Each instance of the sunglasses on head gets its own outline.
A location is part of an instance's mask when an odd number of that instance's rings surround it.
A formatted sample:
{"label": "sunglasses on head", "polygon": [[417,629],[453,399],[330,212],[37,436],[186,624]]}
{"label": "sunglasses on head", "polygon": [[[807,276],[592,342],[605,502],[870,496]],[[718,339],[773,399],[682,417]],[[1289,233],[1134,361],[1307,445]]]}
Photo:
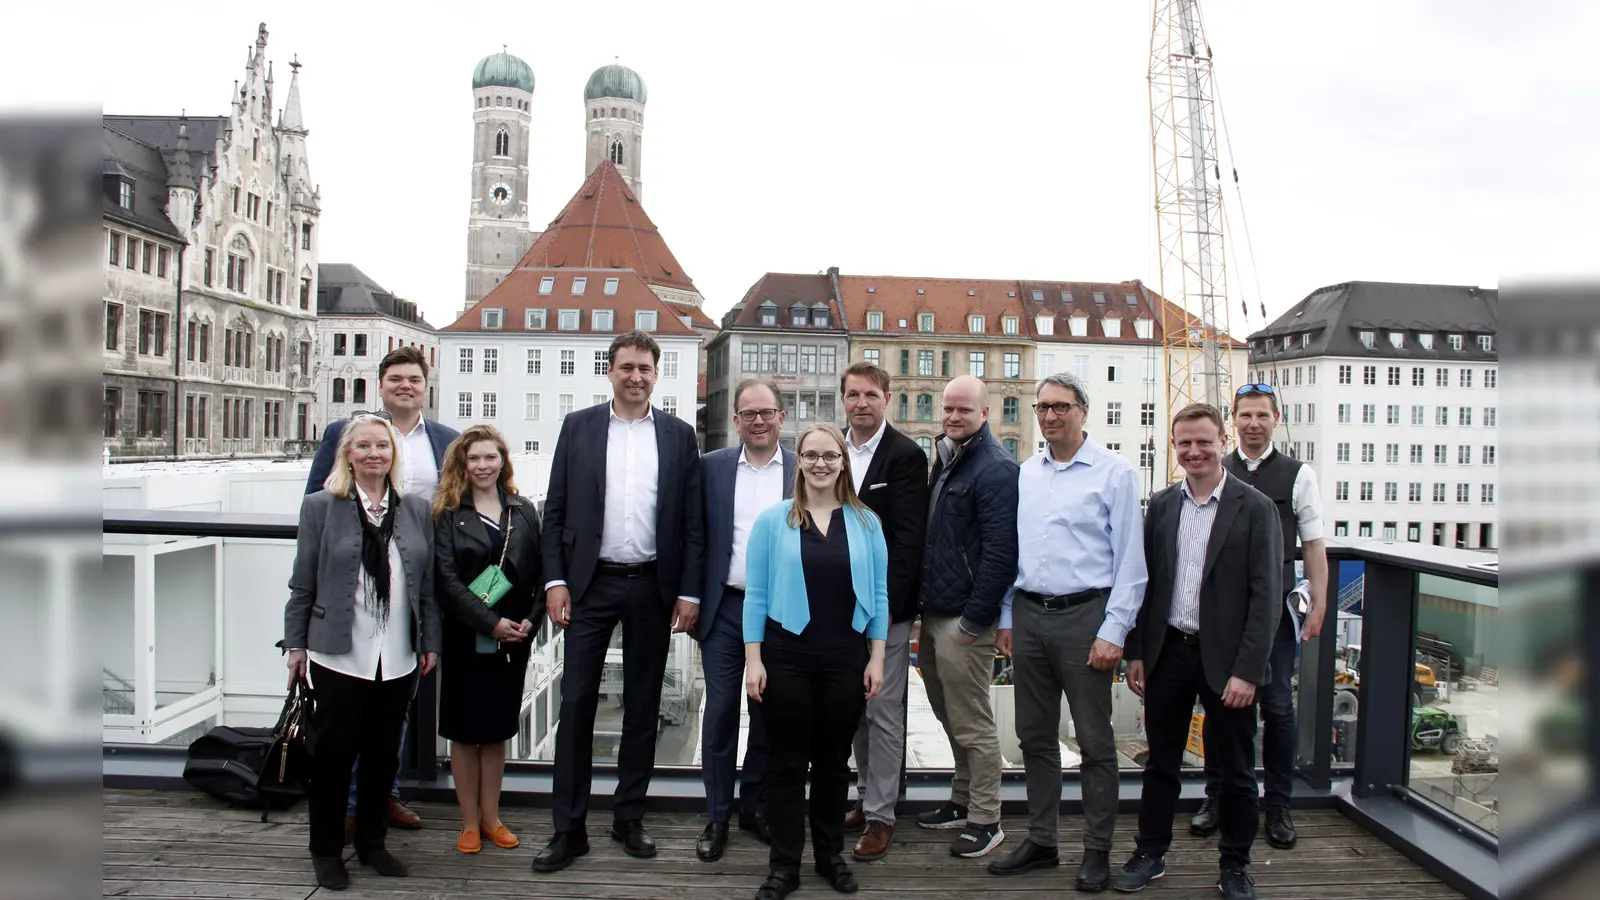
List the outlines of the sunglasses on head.
{"label": "sunglasses on head", "polygon": [[357,410],[351,414],[350,419],[355,419],[368,416],[382,419],[386,421],[392,421],[392,416],[388,411],[384,410],[371,411],[363,410]]}
{"label": "sunglasses on head", "polygon": [[1275,390],[1270,384],[1247,384],[1240,387],[1236,392],[1236,398],[1245,396],[1249,394],[1256,393],[1275,395]]}

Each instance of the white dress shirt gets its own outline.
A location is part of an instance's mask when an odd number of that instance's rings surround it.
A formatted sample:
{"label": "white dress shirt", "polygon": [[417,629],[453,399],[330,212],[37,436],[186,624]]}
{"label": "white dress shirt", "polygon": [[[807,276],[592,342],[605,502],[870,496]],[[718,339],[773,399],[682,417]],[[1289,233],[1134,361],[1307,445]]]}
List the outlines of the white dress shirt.
{"label": "white dress shirt", "polygon": [[1070,461],[1057,462],[1046,448],[1019,468],[1018,547],[1018,577],[1003,600],[999,628],[1012,628],[1013,597],[1018,589],[1049,597],[1108,587],[1105,617],[1095,636],[1122,648],[1141,607],[1148,577],[1145,557],[1137,475],[1128,460],[1086,438]]}
{"label": "white dress shirt", "polygon": [[404,492],[418,494],[431,503],[438,486],[438,470],[431,441],[427,433],[425,421],[419,417],[418,423],[410,432],[400,435],[401,487]]}
{"label": "white dress shirt", "polygon": [[881,443],[887,429],[887,417],[872,438],[858,447],[853,442],[853,437],[847,432],[847,449],[849,453],[854,490],[859,497],[867,472],[876,450]]}
{"label": "white dress shirt", "polygon": [[784,493],[782,452],[780,447],[765,465],[757,467],[748,460],[747,451],[742,449],[736,468],[732,549],[726,586],[741,590],[745,589],[747,577],[747,545],[754,523],[761,512],[782,502]]}
{"label": "white dress shirt", "polygon": [[[409,604],[404,566],[398,545],[392,539],[388,547],[390,575],[390,611],[388,621],[380,632],[377,619],[364,601],[373,588],[372,580],[364,568],[359,568],[354,605],[351,651],[337,655],[308,651],[308,659],[328,669],[363,680],[376,680],[381,661],[382,680],[389,681],[409,675],[417,666],[417,657],[412,645],[412,612]],[[363,512],[374,525],[380,523],[389,503],[387,491],[380,501],[376,514],[372,510],[372,501],[358,485],[357,490]]]}
{"label": "white dress shirt", "polygon": [[[1320,503],[1320,495],[1315,476],[1310,465],[1302,464],[1297,474],[1291,493],[1291,507],[1296,517],[1298,537],[1301,543],[1321,539],[1325,536]],[[1245,454],[1242,448],[1236,450],[1239,459],[1252,474],[1275,450],[1270,442],[1260,458],[1252,459]]]}
{"label": "white dress shirt", "polygon": [[614,403],[608,407],[608,431],[606,455],[606,487],[603,510],[603,525],[599,556],[602,561],[629,564],[651,561],[657,558],[656,513],[658,496],[659,458],[652,407],[641,419],[629,421],[617,416]]}
{"label": "white dress shirt", "polygon": [[1211,531],[1220,505],[1220,500],[1228,475],[1224,469],[1222,477],[1210,495],[1202,500],[1195,500],[1187,478],[1181,480],[1181,507],[1173,593],[1167,623],[1193,635],[1201,629],[1199,595]]}

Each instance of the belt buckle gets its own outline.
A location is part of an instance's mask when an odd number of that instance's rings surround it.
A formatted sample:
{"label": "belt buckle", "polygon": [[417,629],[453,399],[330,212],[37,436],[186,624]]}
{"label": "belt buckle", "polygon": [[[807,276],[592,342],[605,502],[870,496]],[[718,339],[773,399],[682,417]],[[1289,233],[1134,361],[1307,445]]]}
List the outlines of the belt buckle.
{"label": "belt buckle", "polygon": [[1049,597],[1041,597],[1040,602],[1044,609],[1048,611],[1060,611],[1066,609],[1069,605],[1067,599],[1063,596],[1058,595]]}

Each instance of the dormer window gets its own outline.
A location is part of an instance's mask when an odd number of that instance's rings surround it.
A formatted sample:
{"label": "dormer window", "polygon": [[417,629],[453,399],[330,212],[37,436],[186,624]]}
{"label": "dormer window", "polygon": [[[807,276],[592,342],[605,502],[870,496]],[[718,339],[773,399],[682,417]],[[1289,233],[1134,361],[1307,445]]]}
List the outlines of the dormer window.
{"label": "dormer window", "polygon": [[582,295],[586,292],[587,278],[580,276],[573,279],[572,290],[573,295]]}
{"label": "dormer window", "polygon": [[131,180],[123,179],[119,181],[119,204],[123,209],[132,210],[134,205],[134,186]]}
{"label": "dormer window", "polygon": [[808,323],[808,314],[806,309],[802,307],[791,308],[791,322],[794,327],[805,327]]}
{"label": "dormer window", "polygon": [[930,333],[934,331],[934,313],[920,313],[918,316],[918,330],[922,332],[928,332]]}
{"label": "dormer window", "polygon": [[1019,319],[1015,316],[1006,316],[1002,318],[1003,332],[1007,335],[1017,335],[1019,330]]}
{"label": "dormer window", "polygon": [[1419,343],[1422,349],[1430,351],[1434,348],[1434,335],[1430,333],[1423,333],[1418,336]]}
{"label": "dormer window", "polygon": [[1074,314],[1068,318],[1070,332],[1073,337],[1086,337],[1088,317],[1081,314]]}
{"label": "dormer window", "polygon": [[552,294],[555,280],[553,276],[544,276],[540,278],[539,291],[540,294]]}
{"label": "dormer window", "polygon": [[1396,349],[1403,349],[1404,345],[1404,332],[1392,331],[1388,335],[1389,341],[1392,347]]}
{"label": "dormer window", "polygon": [[529,330],[542,330],[546,328],[546,322],[547,310],[543,309],[527,309],[525,316],[525,328]]}
{"label": "dormer window", "polygon": [[1038,335],[1043,336],[1052,336],[1054,332],[1053,326],[1054,326],[1055,317],[1047,314],[1042,314],[1036,317],[1036,330]]}
{"label": "dormer window", "polygon": [[1152,339],[1153,333],[1153,320],[1146,318],[1140,318],[1135,320],[1135,333],[1138,338],[1142,340],[1148,340]]}
{"label": "dormer window", "polygon": [[1301,335],[1301,344],[1302,348],[1309,347],[1311,336],[1309,332]]}
{"label": "dormer window", "polygon": [[1450,334],[1448,337],[1451,349],[1458,352],[1462,350],[1464,342],[1462,334]]}
{"label": "dormer window", "polygon": [[591,330],[598,332],[608,332],[613,330],[614,312],[611,310],[595,310],[592,314]]}
{"label": "dormer window", "polygon": [[658,322],[658,312],[651,310],[636,310],[635,327],[638,330],[649,332],[656,330]]}
{"label": "dormer window", "polygon": [[883,314],[880,312],[868,312],[866,318],[866,326],[868,331],[881,331],[883,327]]}
{"label": "dormer window", "polygon": [[775,305],[763,305],[760,310],[761,316],[761,324],[765,326],[775,326],[777,322],[777,310]]}
{"label": "dormer window", "polygon": [[1292,346],[1292,335],[1284,335],[1282,342],[1282,350],[1290,350]]}
{"label": "dormer window", "polygon": [[604,295],[617,295],[619,286],[619,279],[615,277],[605,279],[604,290]]}
{"label": "dormer window", "polygon": [[827,308],[814,308],[811,312],[812,322],[816,327],[829,327],[829,314]]}
{"label": "dormer window", "polygon": [[1112,318],[1108,317],[1101,319],[1104,336],[1108,338],[1120,338],[1122,320],[1118,318]]}
{"label": "dormer window", "polygon": [[559,310],[558,326],[559,330],[568,331],[578,331],[581,323],[581,314],[580,310],[572,309]]}
{"label": "dormer window", "polygon": [[1492,352],[1493,348],[1493,335],[1480,335],[1478,338],[1478,343],[1481,350],[1485,352]]}
{"label": "dormer window", "polygon": [[969,333],[976,334],[983,334],[985,330],[985,317],[981,315],[969,315],[968,321],[969,329]]}
{"label": "dormer window", "polygon": [[502,309],[482,309],[482,328],[489,330],[500,330],[502,327],[504,312]]}
{"label": "dormer window", "polygon": [[1375,333],[1372,331],[1359,331],[1359,340],[1364,347],[1371,349],[1375,346]]}

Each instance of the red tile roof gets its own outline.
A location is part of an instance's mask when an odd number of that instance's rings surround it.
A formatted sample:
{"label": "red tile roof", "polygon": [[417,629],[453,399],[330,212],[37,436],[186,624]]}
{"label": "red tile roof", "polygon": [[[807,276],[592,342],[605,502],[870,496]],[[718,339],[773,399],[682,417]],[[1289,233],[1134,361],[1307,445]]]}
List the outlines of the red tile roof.
{"label": "red tile roof", "polygon": [[520,261],[519,267],[546,268],[597,268],[632,269],[651,284],[699,293],[690,278],[683,270],[633,192],[627,187],[612,161],[606,160],[597,167]]}
{"label": "red tile roof", "polygon": [[[984,314],[984,334],[1004,338],[1002,316],[1026,316],[1016,281],[839,275],[840,296],[848,315],[848,324],[851,332],[866,332],[868,312],[883,312],[881,334],[919,334],[918,313],[934,313],[934,334],[946,336],[970,335],[968,314]],[[1024,327],[1019,326],[1018,340],[1028,337]]]}
{"label": "red tile roof", "polygon": [[[821,303],[828,311],[828,326],[805,326],[806,330],[829,332],[843,332],[845,325],[833,293],[831,279],[826,275],[766,273],[749,288],[741,301],[724,315],[723,328],[731,327],[782,330],[794,330],[798,327],[792,324],[791,310],[797,305],[810,309]],[[762,325],[761,308],[768,302],[777,307],[777,326]]]}
{"label": "red tile roof", "polygon": [[672,301],[667,301],[669,307],[673,310],[675,315],[688,315],[691,319],[691,326],[695,328],[702,328],[716,330],[717,325],[702,308],[689,304]]}
{"label": "red tile roof", "polygon": [[[680,307],[662,300],[637,273],[626,269],[519,268],[453,323],[439,330],[445,332],[583,334],[619,334],[634,328],[636,311],[657,311],[657,324],[651,333],[660,336],[697,336],[696,332],[679,321]],[[594,331],[591,312],[595,310],[614,310],[613,327],[608,331]],[[502,329],[483,329],[481,311],[486,309],[503,309],[504,316]],[[580,310],[579,329],[559,329],[560,310]],[[526,329],[527,313],[530,309],[545,309],[545,328]],[[616,294],[605,293],[607,280],[617,278]],[[585,279],[583,294],[574,294],[575,281]],[[540,290],[547,277],[550,281],[548,293]]]}

